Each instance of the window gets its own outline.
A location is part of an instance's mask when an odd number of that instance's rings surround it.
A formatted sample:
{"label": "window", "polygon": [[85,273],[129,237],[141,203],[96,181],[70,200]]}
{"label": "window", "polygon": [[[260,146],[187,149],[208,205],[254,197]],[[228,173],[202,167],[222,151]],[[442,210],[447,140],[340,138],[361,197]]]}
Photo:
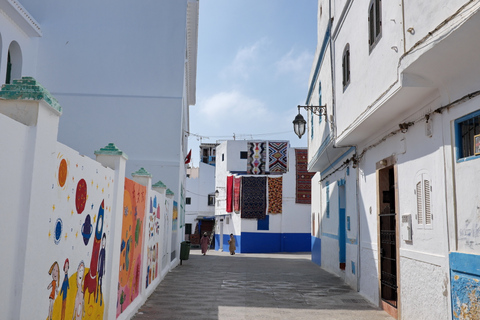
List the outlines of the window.
{"label": "window", "polygon": [[215,204],[215,195],[213,194],[209,194],[208,197],[208,206],[214,206]]}
{"label": "window", "polygon": [[415,192],[417,205],[417,213],[416,217],[418,224],[418,228],[432,228],[432,221],[433,217],[431,207],[431,195],[432,189],[430,180],[427,173],[424,172],[417,175],[416,182]]}
{"label": "window", "polygon": [[191,232],[192,230],[192,224],[188,223],[186,223],[185,226],[185,234],[189,235],[189,234],[193,233]]}
{"label": "window", "polygon": [[186,197],[185,205],[186,204],[187,205],[191,205],[191,198],[190,197]]}
{"label": "window", "polygon": [[269,215],[266,215],[265,219],[258,219],[257,222],[257,230],[269,230]]}
{"label": "window", "polygon": [[10,45],[8,50],[7,59],[7,66],[5,82],[7,84],[11,83],[14,80],[21,78],[22,68],[22,55],[20,47],[17,42],[13,41]]}
{"label": "window", "polygon": [[224,154],[222,152],[222,163],[224,160]]}
{"label": "window", "polygon": [[241,151],[240,154],[240,159],[247,159],[248,157],[248,155],[247,151]]}
{"label": "window", "polygon": [[342,81],[343,87],[344,91],[345,90],[350,82],[350,55],[349,44],[347,44],[344,50],[342,61],[343,83]]}
{"label": "window", "polygon": [[370,51],[372,50],[381,37],[382,20],[381,17],[381,0],[371,0],[369,7],[368,17],[369,31],[369,45]]}
{"label": "window", "polygon": [[457,154],[457,160],[461,160],[470,157],[475,158],[475,146],[474,139],[475,135],[480,134],[480,111],[472,113],[455,121],[456,142]]}

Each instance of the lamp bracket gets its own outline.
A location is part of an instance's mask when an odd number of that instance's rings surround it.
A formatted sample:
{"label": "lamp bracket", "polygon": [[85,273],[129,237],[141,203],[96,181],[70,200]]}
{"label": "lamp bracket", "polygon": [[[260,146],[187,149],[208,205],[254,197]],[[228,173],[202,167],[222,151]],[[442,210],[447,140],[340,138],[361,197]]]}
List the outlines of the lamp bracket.
{"label": "lamp bracket", "polygon": [[322,106],[302,106],[298,105],[298,109],[300,113],[300,108],[304,108],[306,111],[310,111],[309,110],[314,114],[318,116],[326,115],[326,109],[327,105],[326,104]]}

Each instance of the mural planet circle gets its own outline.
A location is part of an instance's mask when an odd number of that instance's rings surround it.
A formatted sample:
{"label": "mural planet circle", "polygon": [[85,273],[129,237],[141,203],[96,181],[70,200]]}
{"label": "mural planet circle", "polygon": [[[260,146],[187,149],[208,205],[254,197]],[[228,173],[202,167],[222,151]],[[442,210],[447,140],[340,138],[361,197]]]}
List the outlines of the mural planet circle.
{"label": "mural planet circle", "polygon": [[60,187],[63,187],[65,184],[67,177],[68,170],[67,169],[67,163],[65,159],[62,159],[59,166],[58,175],[58,180]]}
{"label": "mural planet circle", "polygon": [[78,183],[77,185],[76,194],[76,209],[78,214],[80,214],[84,211],[86,202],[87,194],[87,185],[85,180],[81,179]]}
{"label": "mural planet circle", "polygon": [[56,221],[55,227],[54,238],[54,243],[57,244],[60,242],[61,238],[61,236],[63,228],[63,224],[61,219],[59,217]]}

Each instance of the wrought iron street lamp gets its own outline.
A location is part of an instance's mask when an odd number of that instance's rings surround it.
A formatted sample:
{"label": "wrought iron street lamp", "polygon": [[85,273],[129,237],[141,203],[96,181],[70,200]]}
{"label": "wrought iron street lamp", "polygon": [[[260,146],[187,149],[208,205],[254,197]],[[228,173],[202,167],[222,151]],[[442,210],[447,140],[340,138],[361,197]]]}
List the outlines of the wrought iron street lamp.
{"label": "wrought iron street lamp", "polygon": [[298,105],[298,114],[293,121],[294,129],[295,134],[300,138],[302,137],[306,130],[306,122],[300,112],[300,108],[304,108],[306,111],[310,110],[314,114],[321,117],[321,116],[325,115],[326,117],[326,105],[322,106],[302,106]]}

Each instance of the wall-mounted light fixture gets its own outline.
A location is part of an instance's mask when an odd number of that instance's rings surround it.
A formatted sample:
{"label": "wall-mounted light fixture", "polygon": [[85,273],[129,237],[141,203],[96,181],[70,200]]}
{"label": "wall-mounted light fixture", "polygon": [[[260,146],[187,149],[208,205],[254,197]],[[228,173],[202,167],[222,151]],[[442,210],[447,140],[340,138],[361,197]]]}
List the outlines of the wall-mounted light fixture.
{"label": "wall-mounted light fixture", "polygon": [[302,137],[306,130],[306,122],[300,112],[300,108],[304,108],[307,111],[311,110],[310,111],[314,114],[320,117],[323,116],[327,117],[326,110],[326,104],[323,106],[302,106],[298,105],[298,114],[293,121],[294,129],[295,134],[300,138]]}
{"label": "wall-mounted light fixture", "polygon": [[215,192],[215,197],[217,198],[219,196],[219,192],[217,189]]}

